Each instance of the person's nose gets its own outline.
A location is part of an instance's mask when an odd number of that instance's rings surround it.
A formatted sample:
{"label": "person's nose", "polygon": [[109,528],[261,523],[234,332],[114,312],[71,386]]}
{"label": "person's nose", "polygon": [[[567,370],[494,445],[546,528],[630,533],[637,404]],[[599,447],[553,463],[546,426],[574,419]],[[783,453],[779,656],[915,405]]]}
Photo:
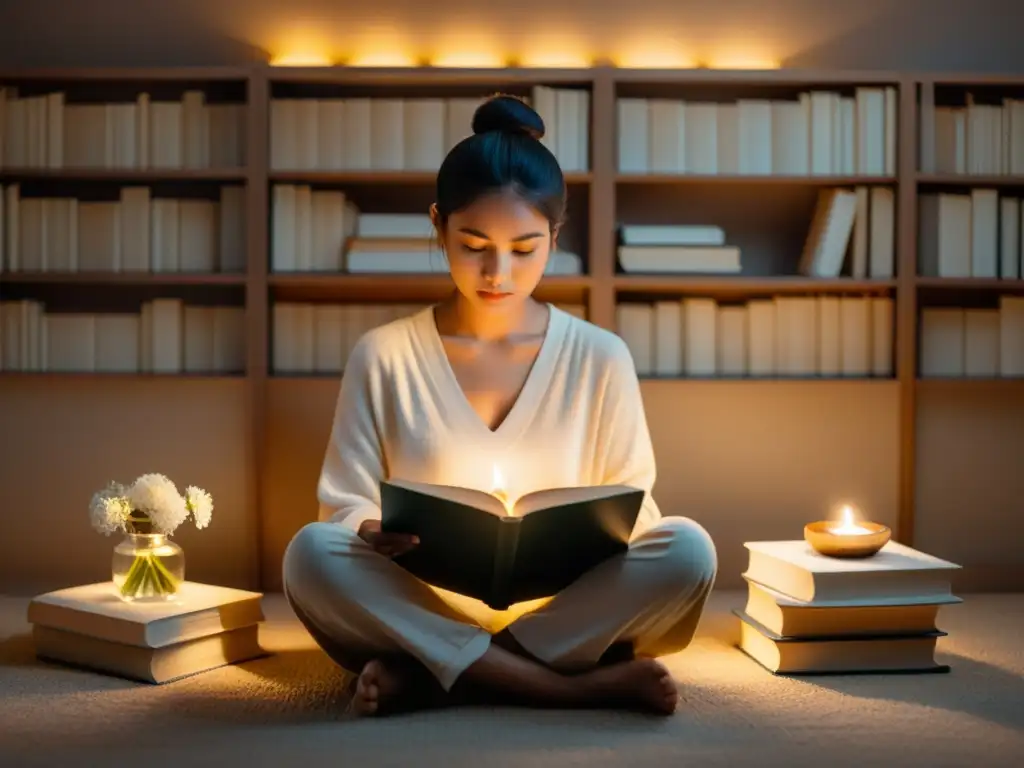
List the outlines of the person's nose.
{"label": "person's nose", "polygon": [[511,272],[512,256],[509,252],[497,249],[485,260],[484,269],[484,277],[491,286],[499,286],[507,282],[511,279]]}

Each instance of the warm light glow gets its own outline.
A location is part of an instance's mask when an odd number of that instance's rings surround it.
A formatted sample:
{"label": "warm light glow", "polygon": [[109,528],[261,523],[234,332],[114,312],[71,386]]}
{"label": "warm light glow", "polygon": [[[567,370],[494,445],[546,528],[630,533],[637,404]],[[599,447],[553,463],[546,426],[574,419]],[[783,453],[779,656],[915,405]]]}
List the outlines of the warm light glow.
{"label": "warm light glow", "polygon": [[275,56],[269,62],[271,66],[282,67],[304,67],[331,66],[333,63],[330,57],[321,54],[311,53],[294,52]]}
{"label": "warm light glow", "polygon": [[506,514],[512,515],[514,506],[507,493],[505,481],[499,466],[495,463],[492,473],[492,487],[491,494],[500,500],[505,508]]}
{"label": "warm light glow", "polygon": [[752,51],[740,51],[721,50],[713,51],[702,60],[701,65],[708,68],[723,70],[767,70],[778,69],[782,66],[779,60],[769,55]]}
{"label": "warm light glow", "polygon": [[350,55],[346,57],[345,64],[354,67],[415,67],[423,64],[423,56],[415,50],[415,47],[405,34],[388,24],[368,31],[353,45]]}
{"label": "warm light glow", "polygon": [[860,535],[872,533],[870,529],[864,527],[856,523],[854,511],[850,505],[844,505],[840,512],[841,522],[834,525],[829,529],[830,533],[841,535]]}
{"label": "warm light glow", "polygon": [[507,65],[507,54],[502,51],[502,47],[493,37],[482,31],[470,29],[446,32],[433,48],[433,54],[428,57],[430,66],[458,68],[501,68]]}
{"label": "warm light glow", "polygon": [[513,57],[515,66],[527,68],[563,68],[567,69],[588,68],[594,66],[594,57],[588,53],[585,46],[581,43],[575,43],[563,37],[559,37],[542,43],[538,42],[535,46]]}
{"label": "warm light glow", "polygon": [[612,58],[615,66],[626,69],[632,68],[653,69],[686,69],[696,67],[696,62],[692,55],[683,50],[674,41],[659,40],[656,33],[644,36],[627,45]]}

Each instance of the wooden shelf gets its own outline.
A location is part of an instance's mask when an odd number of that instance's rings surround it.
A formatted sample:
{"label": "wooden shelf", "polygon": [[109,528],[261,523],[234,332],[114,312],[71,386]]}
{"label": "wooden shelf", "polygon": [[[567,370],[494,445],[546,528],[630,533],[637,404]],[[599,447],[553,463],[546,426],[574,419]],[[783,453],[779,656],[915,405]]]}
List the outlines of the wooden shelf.
{"label": "wooden shelf", "polygon": [[1018,175],[944,174],[928,174],[918,173],[915,181],[920,185],[969,186],[1019,186],[1024,185],[1024,176]]}
{"label": "wooden shelf", "polygon": [[0,272],[0,284],[23,284],[58,285],[67,284],[166,286],[180,285],[185,286],[205,285],[216,286],[245,285],[247,281],[247,274],[205,273],[196,273],[100,272]]}
{"label": "wooden shelf", "polygon": [[958,278],[924,277],[918,276],[915,281],[918,288],[927,289],[964,290],[1017,292],[1024,291],[1024,279],[978,278]]}
{"label": "wooden shelf", "polygon": [[[499,90],[526,95],[536,83],[590,91],[589,172],[566,174],[567,183],[587,186],[572,189],[570,216],[589,275],[544,277],[537,298],[558,303],[584,303],[592,323],[614,330],[616,299],[653,300],[688,294],[738,299],[777,295],[895,295],[895,377],[643,377],[646,386],[732,383],[752,387],[780,387],[812,381],[822,385],[893,387],[898,393],[898,413],[893,430],[899,443],[899,538],[912,545],[916,486],[917,399],[919,391],[1020,392],[1024,379],[915,379],[919,310],[924,301],[990,303],[998,292],[1024,293],[1024,280],[952,279],[913,276],[917,258],[917,195],[933,187],[1024,187],[1024,176],[927,174],[918,171],[918,86],[1021,86],[1024,78],[983,74],[805,70],[618,69],[607,65],[590,68],[447,68],[273,67],[262,63],[236,67],[200,67],[1,70],[0,82],[92,92],[179,91],[183,85],[246,100],[245,167],[196,169],[0,168],[0,183],[70,182],[67,187],[107,196],[109,184],[228,183],[245,184],[247,269],[245,274],[143,273],[0,273],[0,287],[13,296],[99,296],[128,305],[147,293],[229,294],[246,305],[246,372],[242,374],[191,374],[0,372],[0,381],[21,381],[233,381],[245,390],[247,488],[255,518],[245,521],[255,546],[280,532],[260,519],[274,514],[266,486],[271,394],[278,381],[300,382],[323,394],[336,385],[341,373],[274,373],[269,356],[274,302],[428,303],[448,295],[454,288],[449,275],[269,273],[272,183],[350,186],[352,199],[366,198],[366,210],[424,210],[437,176],[433,171],[279,170],[270,169],[270,100],[278,94],[387,94],[482,95]],[[852,94],[856,86],[895,86],[899,122],[895,174],[880,176],[636,174],[617,172],[617,96],[654,93],[690,98],[689,94],[775,94],[782,99],[814,87]],[[885,186],[896,189],[896,279],[819,279],[796,275],[705,275],[617,274],[615,253],[616,229],[622,223],[705,219],[744,232],[743,251],[763,272],[793,272],[819,190],[825,187]],[[654,210],[648,204],[659,200],[678,214]]]}
{"label": "wooden shelf", "polygon": [[825,279],[796,276],[768,276],[760,277],[648,275],[616,275],[613,282],[616,290],[620,292],[653,293],[695,293],[713,295],[735,295],[756,293],[789,294],[822,293],[883,293],[894,289],[897,284],[894,280]]}
{"label": "wooden shelf", "polygon": [[803,175],[795,176],[773,175],[745,175],[715,174],[709,175],[687,174],[617,174],[615,178],[616,183],[633,185],[642,184],[735,184],[814,186],[844,186],[893,184],[897,180],[893,177],[837,176],[817,176]]}

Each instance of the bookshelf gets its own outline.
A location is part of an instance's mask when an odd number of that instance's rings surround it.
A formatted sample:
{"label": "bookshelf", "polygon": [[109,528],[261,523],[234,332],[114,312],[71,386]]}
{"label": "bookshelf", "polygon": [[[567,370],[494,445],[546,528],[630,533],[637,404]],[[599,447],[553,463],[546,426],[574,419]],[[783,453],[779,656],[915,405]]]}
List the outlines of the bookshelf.
{"label": "bookshelf", "polygon": [[[705,337],[694,341],[709,358],[641,371],[652,423],[675,417],[675,398],[716,398],[715,384],[757,401],[778,390],[787,399],[873,400],[894,443],[894,525],[901,542],[917,539],[921,400],[971,397],[1020,398],[1024,376],[968,373],[963,354],[924,361],[923,312],[936,308],[989,310],[979,328],[1008,327],[1024,290],[1019,227],[995,234],[995,274],[925,270],[922,197],[952,195],[971,221],[972,190],[994,190],[997,210],[1024,196],[1024,136],[1012,139],[1024,79],[888,72],[559,69],[530,70],[289,68],[255,67],[0,72],[9,115],[13,98],[23,98],[25,135],[6,136],[0,171],[5,224],[13,201],[37,232],[55,232],[60,245],[17,236],[18,269],[11,270],[10,226],[4,228],[0,302],[35,302],[19,313],[37,347],[42,313],[86,318],[84,325],[58,321],[68,356],[87,370],[44,364],[39,354],[3,359],[0,380],[6,402],[86,392],[108,399],[113,388],[134,402],[131,419],[142,420],[185,380],[194,410],[209,417],[211,402],[227,408],[214,422],[237,427],[239,446],[217,448],[233,455],[223,542],[245,550],[244,565],[222,565],[221,581],[276,589],[283,545],[315,508],[314,485],[344,356],[334,346],[360,326],[439,299],[451,289],[439,260],[426,275],[346,270],[332,243],[345,236],[346,204],[361,214],[423,213],[432,200],[433,170],[451,144],[467,133],[474,103],[498,90],[528,97],[561,119],[551,146],[565,167],[571,204],[563,242],[578,268],[544,277],[538,297],[577,310],[602,327],[621,332],[621,306],[676,306],[680,315],[730,307],[730,329],[749,328],[752,305],[802,307],[805,312],[876,319],[874,337],[858,337],[827,369],[796,360],[789,369],[746,370],[747,351],[733,351],[726,366]],[[668,274],[623,268],[619,227],[711,224],[719,226],[742,257],[734,273]],[[831,275],[811,276],[800,268],[800,255],[821,196],[834,188],[858,193],[889,217],[867,227],[862,262]],[[117,315],[143,338],[137,354],[89,369],[77,338],[98,347],[95,317]],[[967,124],[998,126],[1005,150],[991,157],[962,138]],[[171,439],[153,454],[162,472],[192,466],[186,439]],[[105,204],[84,234],[62,225],[73,213],[53,200],[87,204]],[[1017,274],[1003,274],[1003,238],[1016,237]],[[672,119],[684,109],[690,138],[672,147]],[[180,404],[175,407],[183,432],[208,428]],[[152,235],[159,222],[177,222],[178,244]],[[293,355],[282,321],[314,350]],[[1016,563],[992,578],[1024,583],[1024,568]],[[317,316],[335,323],[316,352]],[[815,133],[807,115],[827,120],[829,141]],[[154,349],[181,347],[181,354],[154,364]],[[101,465],[75,475],[91,489]],[[943,332],[968,334],[950,314]],[[153,301],[161,302],[164,324],[152,324]],[[354,326],[342,310],[365,308]],[[764,134],[764,119],[787,130]],[[733,528],[728,547],[745,537]],[[120,261],[100,262],[113,250]]]}

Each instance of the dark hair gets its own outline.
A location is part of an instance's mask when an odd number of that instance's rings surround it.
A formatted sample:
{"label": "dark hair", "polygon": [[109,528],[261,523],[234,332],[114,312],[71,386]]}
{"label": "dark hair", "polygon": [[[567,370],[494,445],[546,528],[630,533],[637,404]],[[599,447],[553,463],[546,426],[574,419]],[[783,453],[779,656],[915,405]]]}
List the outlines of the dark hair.
{"label": "dark hair", "polygon": [[444,224],[451,214],[466,207],[484,195],[502,190],[511,190],[525,199],[547,218],[553,229],[564,221],[566,205],[566,187],[563,173],[555,156],[540,140],[545,134],[544,121],[532,108],[518,97],[498,93],[478,107],[472,121],[473,134],[453,147],[439,169],[436,181],[436,207],[440,225]]}

